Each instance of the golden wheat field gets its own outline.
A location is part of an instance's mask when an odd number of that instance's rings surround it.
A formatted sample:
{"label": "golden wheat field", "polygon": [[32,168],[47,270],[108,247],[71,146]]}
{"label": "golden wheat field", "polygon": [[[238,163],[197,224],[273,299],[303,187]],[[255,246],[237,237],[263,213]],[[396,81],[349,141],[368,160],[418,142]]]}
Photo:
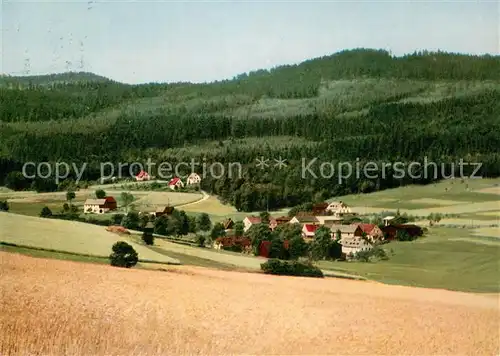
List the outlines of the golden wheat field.
{"label": "golden wheat field", "polygon": [[10,253],[0,253],[0,294],[2,309],[0,316],[0,355],[35,354],[42,355],[85,355],[270,354],[410,355],[451,354],[499,355],[499,321],[498,296],[468,294],[455,292],[382,285],[377,283],[330,279],[314,279],[272,276],[257,274],[218,271],[199,268],[173,268],[169,271],[130,270],[75,262],[39,259]]}

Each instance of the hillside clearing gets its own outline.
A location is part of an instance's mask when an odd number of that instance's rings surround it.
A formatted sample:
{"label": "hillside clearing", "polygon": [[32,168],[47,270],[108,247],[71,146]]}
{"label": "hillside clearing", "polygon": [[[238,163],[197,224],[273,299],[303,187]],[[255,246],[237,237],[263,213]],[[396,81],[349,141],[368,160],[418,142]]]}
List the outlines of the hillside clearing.
{"label": "hillside clearing", "polygon": [[120,236],[116,234],[106,231],[104,227],[78,222],[39,218],[19,215],[10,213],[0,212],[0,225],[2,228],[0,231],[0,241],[21,245],[89,255],[108,257],[111,252],[111,248],[114,243],[118,241],[125,241],[131,244],[138,253],[140,259],[168,263],[179,263],[178,261],[167,256],[152,251],[146,247],[134,243],[124,236]]}

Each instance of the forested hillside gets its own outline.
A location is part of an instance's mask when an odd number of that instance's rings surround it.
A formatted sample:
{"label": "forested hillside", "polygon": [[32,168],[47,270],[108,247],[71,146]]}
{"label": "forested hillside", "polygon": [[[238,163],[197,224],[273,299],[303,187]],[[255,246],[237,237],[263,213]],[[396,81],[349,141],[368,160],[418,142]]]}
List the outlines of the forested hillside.
{"label": "forested hillside", "polygon": [[[0,77],[0,173],[5,177],[10,171],[19,171],[24,162],[58,161],[88,163],[85,179],[99,179],[99,163],[109,161],[116,163],[152,160],[156,162],[222,162],[240,162],[244,167],[242,177],[205,178],[203,182],[204,189],[219,195],[223,200],[244,211],[281,207],[343,194],[376,190],[411,183],[426,183],[435,179],[394,178],[392,174],[376,178],[353,176],[339,184],[337,175],[327,178],[301,177],[302,159],[333,162],[348,161],[403,162],[431,160],[448,164],[446,175],[450,174],[450,164],[461,160],[484,163],[479,174],[497,177],[500,173],[500,57],[436,53],[417,53],[402,57],[392,57],[388,52],[372,50],[353,50],[307,61],[295,66],[282,66],[269,71],[263,70],[240,75],[231,80],[205,84],[191,83],[126,85],[87,73],[22,78]],[[255,160],[262,156],[271,160],[280,156],[287,160],[287,169],[255,169]]]}

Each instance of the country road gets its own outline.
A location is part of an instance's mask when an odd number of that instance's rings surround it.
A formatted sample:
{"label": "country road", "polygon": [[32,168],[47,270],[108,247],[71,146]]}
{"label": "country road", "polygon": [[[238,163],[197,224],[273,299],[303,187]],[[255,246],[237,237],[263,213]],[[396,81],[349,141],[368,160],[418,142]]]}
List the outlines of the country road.
{"label": "country road", "polygon": [[177,205],[174,207],[178,208],[182,207],[183,208],[187,206],[194,205],[202,202],[206,200],[210,197],[210,195],[204,191],[200,191],[203,196],[202,198],[196,201],[188,203]]}

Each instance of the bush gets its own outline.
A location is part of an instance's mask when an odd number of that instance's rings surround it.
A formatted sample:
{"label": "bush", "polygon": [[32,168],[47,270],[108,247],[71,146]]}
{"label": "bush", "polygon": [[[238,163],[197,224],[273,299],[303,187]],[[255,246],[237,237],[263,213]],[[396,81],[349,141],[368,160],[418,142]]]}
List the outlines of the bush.
{"label": "bush", "polygon": [[357,253],[353,255],[353,259],[358,261],[361,262],[369,262],[373,260],[373,259],[378,260],[388,260],[389,258],[386,253],[385,250],[377,246],[376,246],[371,249],[366,251],[362,251]]}
{"label": "bush", "polygon": [[114,225],[121,225],[122,220],[125,215],[123,214],[116,214],[112,216],[112,221]]}
{"label": "bush", "polygon": [[9,206],[7,201],[6,200],[4,201],[0,201],[0,211],[9,211]]}
{"label": "bush", "polygon": [[205,245],[206,237],[202,235],[196,235],[196,242],[199,247],[205,247]]}
{"label": "bush", "polygon": [[313,265],[308,263],[304,263],[296,261],[284,261],[276,259],[271,259],[261,265],[261,269],[267,274],[282,275],[296,276],[313,277],[317,277],[322,278],[324,276],[321,270],[317,267]]}
{"label": "bush", "polygon": [[52,216],[52,211],[46,206],[44,206],[41,211],[39,215],[39,216],[44,218],[48,218]]}
{"label": "bush", "polygon": [[123,241],[118,241],[113,245],[112,249],[113,253],[109,255],[110,263],[112,266],[128,268],[132,267],[136,265],[138,261],[138,255],[132,246],[127,243]]}
{"label": "bush", "polygon": [[106,196],[106,192],[104,190],[100,189],[99,189],[95,191],[95,195],[97,199],[104,199]]}
{"label": "bush", "polygon": [[154,243],[154,237],[152,232],[148,231],[144,231],[142,235],[142,239],[145,244],[148,245],[153,245]]}

